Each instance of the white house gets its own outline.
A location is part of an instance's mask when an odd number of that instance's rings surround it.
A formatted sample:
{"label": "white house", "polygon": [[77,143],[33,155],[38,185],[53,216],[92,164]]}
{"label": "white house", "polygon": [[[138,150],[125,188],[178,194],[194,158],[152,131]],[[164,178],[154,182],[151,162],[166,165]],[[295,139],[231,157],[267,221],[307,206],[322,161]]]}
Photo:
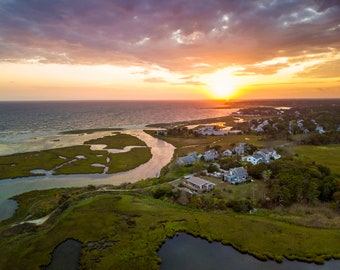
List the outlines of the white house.
{"label": "white house", "polygon": [[256,165],[260,163],[266,163],[266,159],[262,156],[258,155],[249,155],[251,156],[246,156],[242,157],[242,159],[241,160],[245,162],[249,162],[253,164],[254,165]]}
{"label": "white house", "polygon": [[325,132],[325,131],[322,126],[318,125],[315,130],[320,134],[324,134]]}
{"label": "white house", "polygon": [[188,179],[187,179],[186,183],[189,187],[199,191],[208,191],[214,189],[215,185],[214,183],[208,181],[198,177],[193,176]]}
{"label": "white house", "polygon": [[275,149],[264,149],[257,151],[255,154],[263,157],[266,161],[266,163],[269,163],[271,159],[275,159],[276,160],[281,158],[281,155],[278,154]]}
{"label": "white house", "polygon": [[219,128],[215,128],[215,126],[204,126],[196,131],[197,133],[202,135],[205,136],[213,136],[211,135],[218,136],[226,135],[228,134],[228,130],[224,130]]}

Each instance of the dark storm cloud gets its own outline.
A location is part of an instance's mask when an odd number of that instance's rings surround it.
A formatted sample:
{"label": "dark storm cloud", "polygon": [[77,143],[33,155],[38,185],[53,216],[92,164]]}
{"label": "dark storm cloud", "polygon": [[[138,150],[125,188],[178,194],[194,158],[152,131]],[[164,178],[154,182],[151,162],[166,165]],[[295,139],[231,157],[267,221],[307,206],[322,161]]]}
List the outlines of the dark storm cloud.
{"label": "dark storm cloud", "polygon": [[249,65],[277,57],[294,57],[302,54],[327,52],[330,48],[340,50],[340,0],[307,0],[285,1],[263,0],[254,1],[224,0],[175,0],[171,1],[155,0],[128,0],[114,1],[104,0],[100,1],[78,0],[69,1],[63,0],[46,1],[32,0],[0,0],[0,60],[5,61],[19,61],[23,59],[38,58],[40,62],[55,63],[136,65],[153,64],[175,71],[196,72],[224,67],[233,64]]}

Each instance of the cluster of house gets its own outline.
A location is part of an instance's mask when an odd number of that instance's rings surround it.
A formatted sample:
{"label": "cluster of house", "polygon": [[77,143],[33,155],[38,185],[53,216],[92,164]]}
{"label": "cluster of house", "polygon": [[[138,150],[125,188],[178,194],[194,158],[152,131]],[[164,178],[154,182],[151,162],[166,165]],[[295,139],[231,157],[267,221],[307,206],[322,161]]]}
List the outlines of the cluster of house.
{"label": "cluster of house", "polygon": [[[303,119],[299,119],[298,121],[297,119],[297,125],[298,127],[302,132],[306,134],[310,132],[309,131],[306,127],[305,129],[303,122],[305,121]],[[292,127],[290,122],[289,124],[289,133],[292,133],[291,130]]]}
{"label": "cluster of house", "polygon": [[[247,143],[240,143],[231,150],[227,149],[221,154],[224,156],[230,156],[235,155],[242,156],[241,159],[244,162],[248,162],[256,165],[260,163],[268,163],[272,160],[276,160],[282,157],[273,149],[263,149],[255,152],[251,155],[244,155],[247,149]],[[232,184],[237,184],[246,182],[248,178],[248,173],[246,169],[242,167],[231,168],[227,171],[219,168],[219,164],[215,163],[219,170],[210,175],[217,178],[222,178],[223,181],[226,181]],[[176,162],[181,165],[193,165],[197,161],[202,159],[202,158],[206,161],[212,161],[219,158],[219,153],[214,149],[212,149],[207,151],[202,154],[198,154],[195,152],[188,154],[187,156],[181,157]],[[195,177],[192,183],[191,179],[187,179],[187,185],[198,190],[209,190],[213,188],[209,181],[204,180],[198,183],[198,181]],[[204,182],[207,185],[203,185]]]}
{"label": "cluster of house", "polygon": [[202,159],[202,158],[206,161],[212,161],[219,158],[219,152],[214,149],[210,149],[202,154],[198,154],[195,152],[189,153],[187,156],[181,157],[177,160],[177,164],[182,165],[192,165],[197,161]]}
{"label": "cluster of house", "polygon": [[[241,160],[245,162],[249,162],[255,165],[262,163],[268,163],[272,160],[276,160],[281,158],[281,155],[277,153],[275,149],[265,149],[259,150],[255,152],[251,155],[244,156],[247,147],[246,143],[240,143],[234,147],[233,150],[227,149],[221,154],[226,157],[230,157],[234,155],[238,156],[242,156]],[[210,149],[202,154],[198,154],[195,152],[189,153],[187,156],[181,157],[176,161],[180,165],[193,165],[197,161],[202,159],[202,158],[206,161],[212,161],[219,158],[219,152],[214,149]]]}
{"label": "cluster of house", "polygon": [[[296,124],[300,130],[304,133],[309,133],[310,131],[306,128],[304,126],[304,120],[302,119],[300,119],[296,121]],[[317,123],[314,119],[311,119],[311,122],[316,126],[314,130],[320,134],[324,134],[326,132],[322,126]],[[292,135],[293,133],[293,121],[291,121],[289,122],[288,133]]]}
{"label": "cluster of house", "polygon": [[264,120],[263,122],[256,126],[256,125],[251,126],[250,129],[257,132],[264,132],[264,127],[268,125],[269,125],[269,121],[268,120]]}
{"label": "cluster of house", "polygon": [[[248,178],[248,174],[247,170],[243,167],[235,167],[237,168],[232,168],[227,171],[224,171],[224,173],[222,173],[222,180],[228,182],[232,184],[237,184],[246,182]],[[186,186],[197,191],[208,191],[214,189],[215,185],[215,184],[199,177],[193,176],[191,176],[185,179],[187,180],[184,183]]]}
{"label": "cluster of house", "polygon": [[252,155],[244,156],[240,159],[243,161],[253,163],[251,164],[256,165],[260,163],[268,163],[272,160],[276,160],[281,158],[281,155],[276,152],[276,150],[272,149],[264,149],[254,152]]}
{"label": "cluster of house", "polygon": [[208,125],[195,130],[196,133],[205,136],[219,136],[231,134],[241,134],[244,133],[240,130],[231,130],[231,127],[224,128],[220,128],[215,126],[210,126]]}

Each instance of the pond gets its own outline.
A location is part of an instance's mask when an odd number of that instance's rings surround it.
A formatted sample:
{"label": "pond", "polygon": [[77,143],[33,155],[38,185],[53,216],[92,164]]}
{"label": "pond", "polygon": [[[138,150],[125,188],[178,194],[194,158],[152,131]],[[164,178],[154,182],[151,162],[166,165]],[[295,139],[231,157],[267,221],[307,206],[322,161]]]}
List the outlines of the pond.
{"label": "pond", "polygon": [[8,199],[1,202],[0,203],[0,221],[3,220],[10,218],[18,207],[18,203],[14,200],[10,199]]}
{"label": "pond", "polygon": [[296,261],[292,261],[284,260],[281,264],[274,261],[261,261],[250,255],[241,253],[234,249],[233,247],[216,242],[209,243],[208,241],[203,239],[194,237],[185,233],[181,233],[173,238],[166,241],[158,252],[158,256],[163,260],[160,266],[160,270],[168,270],[172,269],[181,270],[196,269],[194,270],[217,269],[231,269],[246,270],[250,269],[255,270],[285,270],[289,269],[300,270],[329,270],[340,269],[340,260],[333,260],[327,261],[322,265],[317,265],[313,263],[308,263]]}
{"label": "pond", "polygon": [[73,239],[68,239],[57,246],[53,252],[51,261],[49,265],[41,267],[42,270],[57,270],[61,269],[66,270],[77,270],[79,267],[79,262],[81,255],[81,251],[82,245],[80,242]]}

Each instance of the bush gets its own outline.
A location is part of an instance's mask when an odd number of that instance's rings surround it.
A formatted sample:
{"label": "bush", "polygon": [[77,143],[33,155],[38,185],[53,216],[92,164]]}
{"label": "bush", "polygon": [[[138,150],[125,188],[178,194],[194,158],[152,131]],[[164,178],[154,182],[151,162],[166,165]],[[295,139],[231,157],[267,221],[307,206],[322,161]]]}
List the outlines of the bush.
{"label": "bush", "polygon": [[170,184],[166,183],[159,186],[154,187],[151,191],[152,196],[157,199],[161,198],[162,197],[171,197],[173,196],[172,187]]}
{"label": "bush", "polygon": [[249,212],[253,207],[252,202],[248,199],[242,199],[240,200],[232,200],[227,202],[227,206],[230,208],[232,208],[235,212],[239,212],[244,213]]}

